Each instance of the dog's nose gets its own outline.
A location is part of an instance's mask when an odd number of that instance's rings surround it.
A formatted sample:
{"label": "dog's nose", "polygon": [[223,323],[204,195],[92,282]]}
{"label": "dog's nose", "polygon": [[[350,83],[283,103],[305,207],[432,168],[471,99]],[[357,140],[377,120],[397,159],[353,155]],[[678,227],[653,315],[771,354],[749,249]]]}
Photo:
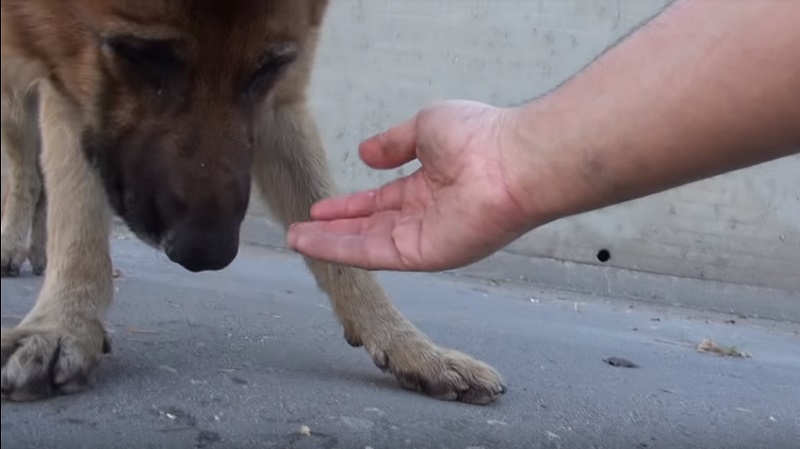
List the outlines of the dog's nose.
{"label": "dog's nose", "polygon": [[213,229],[199,229],[188,226],[179,226],[170,231],[164,243],[164,251],[170,260],[180,265],[191,272],[214,271],[220,270],[228,266],[236,257],[239,247],[239,226],[224,226]]}

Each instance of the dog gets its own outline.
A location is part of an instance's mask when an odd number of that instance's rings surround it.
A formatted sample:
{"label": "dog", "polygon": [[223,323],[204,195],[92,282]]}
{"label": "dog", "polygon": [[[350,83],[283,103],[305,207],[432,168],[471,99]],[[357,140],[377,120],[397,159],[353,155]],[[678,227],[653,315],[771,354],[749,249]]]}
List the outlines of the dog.
{"label": "dog", "polygon": [[[2,329],[2,398],[11,401],[34,401],[84,391],[100,360],[112,347],[103,323],[114,296],[110,247],[111,220],[116,214],[140,240],[164,252],[170,260],[193,273],[225,269],[238,254],[240,231],[254,186],[284,228],[308,217],[311,204],[336,192],[320,135],[306,96],[328,0],[2,0],[3,137],[12,168],[2,226],[2,274],[13,277],[26,259],[45,278],[35,305],[15,327]],[[443,400],[486,405],[506,392],[505,381],[493,367],[459,351],[438,346],[397,310],[371,272],[303,257],[318,287],[328,295],[347,344],[364,348],[378,368],[394,376],[402,388]]]}

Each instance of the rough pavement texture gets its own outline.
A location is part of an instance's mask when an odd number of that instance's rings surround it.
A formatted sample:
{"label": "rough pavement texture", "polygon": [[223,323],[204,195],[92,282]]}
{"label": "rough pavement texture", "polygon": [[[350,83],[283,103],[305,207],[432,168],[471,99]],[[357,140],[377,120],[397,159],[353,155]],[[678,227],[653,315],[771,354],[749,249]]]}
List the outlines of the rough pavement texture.
{"label": "rough pavement texture", "polygon": [[[80,394],[37,403],[2,405],[2,444],[9,448],[243,448],[549,448],[639,448],[778,449],[795,447],[800,438],[800,339],[797,325],[756,320],[532,288],[524,289],[471,282],[448,276],[384,273],[379,276],[403,312],[438,343],[462,349],[494,365],[508,380],[509,392],[497,402],[485,407],[442,402],[401,390],[390,377],[379,372],[363,350],[348,346],[323,294],[319,292],[297,256],[254,248],[245,248],[233,265],[219,273],[191,274],[134,240],[115,240],[114,263],[122,272],[110,321],[115,351],[104,359],[93,388]],[[41,282],[26,271],[20,279],[2,279],[3,326],[13,325],[31,306]],[[738,359],[700,353],[694,348],[704,337],[748,351],[752,358]],[[602,360],[616,356],[634,362],[639,368],[613,367]],[[301,435],[301,426],[309,427],[311,435]]]}

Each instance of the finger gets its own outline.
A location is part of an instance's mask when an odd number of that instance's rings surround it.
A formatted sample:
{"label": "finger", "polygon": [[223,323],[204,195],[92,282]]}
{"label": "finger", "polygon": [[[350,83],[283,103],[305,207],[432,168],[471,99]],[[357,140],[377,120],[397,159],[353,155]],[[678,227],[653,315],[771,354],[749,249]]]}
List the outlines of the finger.
{"label": "finger", "polygon": [[359,147],[359,154],[361,159],[372,168],[381,169],[395,168],[416,159],[417,125],[417,116],[416,116],[362,142]]}
{"label": "finger", "polygon": [[331,220],[360,217],[387,210],[400,209],[403,203],[410,180],[410,175],[389,182],[378,188],[349,195],[324,199],[312,205],[310,212],[311,217],[316,220]]}
{"label": "finger", "polygon": [[288,242],[291,248],[310,258],[348,265],[370,270],[404,270],[403,263],[391,238],[391,234],[388,229],[387,232],[362,234],[342,234],[326,232],[304,232],[295,234]]}
{"label": "finger", "polygon": [[370,230],[379,229],[382,225],[382,221],[390,221],[390,218],[384,220],[379,217],[371,216],[364,217],[341,219],[326,221],[313,221],[293,223],[289,228],[287,238],[291,239],[298,235],[318,233],[327,233],[343,235],[364,233]]}

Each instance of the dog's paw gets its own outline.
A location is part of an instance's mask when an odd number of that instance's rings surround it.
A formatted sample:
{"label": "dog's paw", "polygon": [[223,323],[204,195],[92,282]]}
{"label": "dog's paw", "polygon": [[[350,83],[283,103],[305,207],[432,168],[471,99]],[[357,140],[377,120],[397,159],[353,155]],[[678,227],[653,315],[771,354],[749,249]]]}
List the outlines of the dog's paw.
{"label": "dog's paw", "polygon": [[3,236],[0,245],[0,277],[15,277],[19,275],[21,268],[28,256],[28,251],[24,244],[16,241],[9,237]]}
{"label": "dog's paw", "polygon": [[458,351],[437,347],[421,336],[405,334],[402,338],[397,338],[384,347],[379,346],[366,348],[374,363],[381,369],[394,375],[401,387],[408,390],[420,392],[437,399],[483,405],[488,404],[507,391],[504,381],[498,372],[487,364]]}
{"label": "dog's paw", "polygon": [[92,322],[92,325],[76,327],[80,332],[57,327],[46,329],[20,327],[11,329],[2,329],[2,372],[0,376],[0,390],[3,400],[20,401],[31,401],[45,399],[59,395],[76,393],[86,388],[102,354],[110,352],[110,341],[101,324]]}

